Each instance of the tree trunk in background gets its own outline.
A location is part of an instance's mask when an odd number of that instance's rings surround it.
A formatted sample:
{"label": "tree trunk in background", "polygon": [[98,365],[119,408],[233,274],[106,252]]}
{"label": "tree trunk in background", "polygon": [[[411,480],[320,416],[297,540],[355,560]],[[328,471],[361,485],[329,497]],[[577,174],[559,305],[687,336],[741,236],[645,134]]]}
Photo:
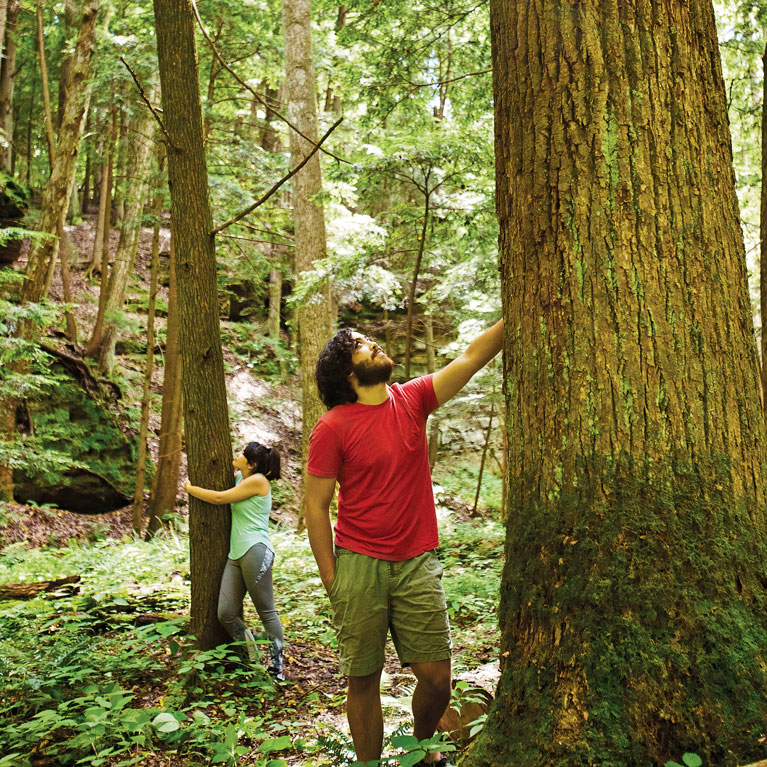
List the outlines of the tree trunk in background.
{"label": "tree trunk in background", "polygon": [[0,166],[3,170],[10,171],[12,167],[12,159],[15,153],[12,143],[14,128],[13,108],[14,76],[16,70],[17,48],[17,23],[20,7],[18,0],[11,0],[6,5],[6,13],[2,13],[2,0],[0,0],[0,17],[5,23],[4,37],[5,41],[4,55],[0,69],[0,126],[8,145],[0,144]]}
{"label": "tree trunk in background", "polygon": [[[286,64],[287,118],[312,141],[318,141],[317,108],[315,90],[316,85],[312,55],[310,0],[283,0],[283,28]],[[299,355],[301,367],[303,428],[302,441],[302,498],[297,527],[302,528],[305,503],[304,493],[309,436],[317,420],[326,411],[318,396],[313,374],[318,356],[332,331],[330,312],[332,303],[327,292],[325,303],[307,302],[298,308]],[[311,269],[315,261],[326,256],[326,238],[323,206],[315,200],[322,190],[321,170],[319,153],[315,153],[304,167],[294,176],[292,197],[295,240],[295,276]],[[312,145],[291,130],[290,136],[291,168],[297,166],[311,151]]]}
{"label": "tree trunk in background", "polygon": [[409,380],[411,373],[411,363],[413,340],[413,319],[416,300],[417,283],[424,250],[429,221],[430,211],[429,173],[427,173],[422,191],[425,197],[421,233],[419,240],[419,245],[408,295],[406,330],[405,361],[405,378]]}
{"label": "tree trunk in background", "polygon": [[[273,339],[279,339],[280,335],[281,303],[283,275],[281,269],[273,267],[270,269],[269,282],[269,293],[268,336]],[[270,248],[271,253],[270,260],[273,262],[281,258],[278,249],[281,246],[275,245]]]}
{"label": "tree trunk in background", "polygon": [[108,278],[109,248],[109,236],[111,232],[111,207],[113,176],[114,155],[118,129],[118,115],[117,108],[114,104],[111,111],[112,119],[110,136],[107,140],[105,151],[105,164],[102,168],[102,175],[99,196],[99,210],[94,241],[94,246],[90,263],[87,272],[88,279],[98,265],[100,272],[100,281],[99,304],[97,318],[94,327],[94,335],[101,332],[99,325],[103,324],[104,308]]}
{"label": "tree trunk in background", "polygon": [[129,279],[133,271],[137,251],[146,191],[146,182],[149,169],[154,120],[148,109],[142,109],[129,123],[128,131],[132,137],[126,143],[130,148],[127,152],[125,171],[132,184],[125,191],[125,217],[121,225],[119,242],[110,274],[106,299],[104,305],[104,318],[100,337],[95,331],[84,355],[94,358],[102,372],[111,373],[114,363],[115,347],[119,330],[117,316],[123,306]]}
{"label": "tree trunk in background", "polygon": [[151,255],[150,282],[147,315],[147,327],[146,336],[147,348],[142,399],[141,419],[138,438],[138,455],[132,517],[132,527],[135,534],[140,536],[142,532],[145,478],[146,472],[148,425],[150,412],[151,388],[154,368],[155,318],[156,297],[158,286],[159,262],[159,246],[163,199],[163,186],[159,180],[163,173],[165,158],[164,153],[159,157],[158,187],[154,203],[154,220]]}
{"label": "tree trunk in background", "polygon": [[[68,96],[51,175],[44,190],[41,207],[39,230],[55,235],[58,230],[59,217],[67,210],[89,96],[89,83],[90,63],[94,47],[96,19],[100,0],[85,0],[77,41],[71,62]],[[22,290],[22,302],[34,302],[47,294],[58,254],[58,238],[51,238],[34,244],[30,251],[26,272],[27,277]]]}
{"label": "tree trunk in background", "polygon": [[63,33],[59,50],[60,66],[56,127],[60,128],[63,117],[66,100],[66,94],[69,83],[70,74],[71,58],[67,53],[69,45],[76,34],[77,6],[72,0],[65,0],[63,23]]}
{"label": "tree trunk in background", "polygon": [[265,119],[260,132],[259,144],[268,152],[279,152],[283,151],[280,135],[273,125],[275,114],[275,108],[279,109],[280,105],[280,90],[271,88],[266,84],[264,91],[264,99],[266,103],[265,114]]}
{"label": "tree trunk in background", "polygon": [[[9,9],[9,0],[0,0],[0,49],[2,49],[5,39],[8,13]],[[11,4],[14,0],[10,0]]]}
{"label": "tree trunk in background", "polygon": [[[432,412],[429,418],[428,449],[428,455],[430,467],[432,470],[436,463],[438,455],[440,438],[439,423],[439,410]],[[427,361],[427,371],[430,375],[436,372],[436,352],[434,343],[433,324],[433,317],[427,313],[424,317]]]}
{"label": "tree trunk in background", "polygon": [[[0,400],[0,436],[7,440],[15,439],[16,434],[16,413],[15,400]],[[9,502],[13,500],[14,485],[13,480],[13,468],[4,461],[0,461],[0,502],[4,501]]]}
{"label": "tree trunk in background", "polygon": [[675,0],[629,3],[566,0],[540,15],[538,2],[491,0],[500,268],[506,335],[505,375],[508,412],[509,518],[500,608],[501,676],[493,709],[466,762],[486,767],[563,765],[662,764],[694,750],[708,766],[733,767],[765,755],[759,739],[767,729],[767,670],[763,657],[767,642],[767,552],[764,495],[765,428],[759,401],[759,376],[712,2],[680,3]]}
{"label": "tree trunk in background", "polygon": [[131,151],[130,144],[131,119],[126,107],[118,109],[119,124],[117,141],[115,147],[115,154],[113,166],[113,187],[111,211],[111,217],[114,226],[119,226],[125,217],[125,210],[126,196],[131,186],[127,171],[127,166],[130,160]]}
{"label": "tree trunk in background", "polygon": [[[231,448],[222,352],[220,337],[216,263],[203,140],[197,57],[195,43],[195,20],[189,0],[154,0],[159,66],[162,88],[163,120],[172,144],[168,149],[168,164],[176,253],[180,338],[183,372],[183,396],[189,475],[192,484],[220,490],[232,486]],[[220,581],[227,555],[230,518],[228,507],[214,506],[190,497],[191,630],[203,650],[229,640],[217,617],[217,600]]]}
{"label": "tree trunk in background", "polygon": [[169,284],[168,314],[166,330],[166,343],[164,359],[162,409],[158,461],[148,513],[147,538],[162,528],[164,516],[174,512],[177,494],[182,447],[182,388],[181,359],[178,340],[179,335],[178,318],[178,292],[176,287],[175,250],[175,236],[171,234],[171,258]]}
{"label": "tree trunk in background", "polygon": [[42,0],[37,0],[36,12],[37,32],[38,53],[41,76],[41,85],[43,96],[45,122],[49,164],[51,170],[54,164],[55,148],[55,140],[53,130],[52,112],[51,110],[49,80],[48,76],[44,40],[44,29],[43,6]]}
{"label": "tree trunk in background", "polygon": [[[59,238],[60,259],[60,265],[63,297],[66,304],[72,304],[74,300],[72,295],[71,282],[70,265],[72,261],[71,256],[71,247],[64,228],[64,220],[63,213],[59,220],[58,234]],[[76,321],[73,313],[69,308],[65,312],[65,318],[68,340],[77,347],[78,337]]]}

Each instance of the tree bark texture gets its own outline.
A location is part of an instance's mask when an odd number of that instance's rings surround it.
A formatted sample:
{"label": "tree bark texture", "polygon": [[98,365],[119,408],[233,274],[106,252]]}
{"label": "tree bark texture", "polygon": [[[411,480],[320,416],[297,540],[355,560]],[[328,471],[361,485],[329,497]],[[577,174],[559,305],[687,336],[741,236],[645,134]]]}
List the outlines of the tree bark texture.
{"label": "tree bark texture", "polygon": [[[215,253],[204,150],[194,15],[189,0],[154,0],[158,54],[162,93],[163,120],[169,136],[168,166],[176,260],[184,414],[190,480],[193,484],[221,491],[232,485],[232,456],[220,332]],[[230,518],[228,506],[214,506],[190,497],[190,546],[192,631],[202,649],[228,641],[228,636],[218,621],[216,613],[218,590],[227,555]]]}
{"label": "tree bark texture", "polygon": [[126,173],[131,182],[125,191],[125,216],[121,224],[119,241],[113,264],[110,271],[100,336],[95,330],[85,355],[96,359],[101,372],[110,373],[114,365],[115,348],[119,330],[118,315],[123,305],[130,275],[133,271],[138,246],[152,147],[151,135],[154,127],[154,120],[149,110],[143,109],[128,122],[129,137],[125,142],[129,147],[126,151]]}
{"label": "tree bark texture", "polygon": [[[69,200],[90,92],[89,82],[90,64],[95,42],[95,31],[99,0],[85,0],[76,45],[71,60],[68,94],[50,177],[43,192],[39,230],[53,235],[57,235],[59,216],[67,211]],[[58,239],[53,237],[35,244],[30,252],[27,268],[27,277],[22,290],[22,301],[33,302],[47,294],[58,254]]]}
{"label": "tree bark texture", "polygon": [[3,132],[5,140],[0,145],[0,168],[10,172],[12,165],[12,160],[14,153],[12,142],[14,131],[13,97],[14,89],[14,76],[16,72],[16,64],[18,47],[16,38],[17,24],[20,7],[18,0],[11,0],[6,5],[6,13],[2,14],[0,7],[0,15],[4,17],[5,25],[4,36],[5,42],[4,55],[0,69],[0,128]]}
{"label": "tree bark texture", "polygon": [[182,389],[181,360],[179,347],[178,298],[176,279],[174,235],[171,233],[171,260],[169,280],[169,292],[163,379],[163,390],[158,460],[148,512],[147,537],[155,534],[163,526],[163,517],[175,510],[182,450]]}
{"label": "tree bark texture", "polygon": [[757,738],[767,730],[766,600],[767,550],[764,540],[764,428],[759,399],[758,366],[733,172],[728,122],[712,3],[662,0],[628,3],[566,0],[560,3],[491,1],[500,263],[503,290],[508,440],[508,529],[500,608],[502,674],[493,711],[467,761],[473,765],[657,765],[693,750],[708,764],[730,767],[764,754]]}
{"label": "tree bark texture", "polygon": [[[761,323],[760,336],[761,362],[761,384],[763,412],[767,421],[767,75],[763,79],[763,95],[761,135],[761,166],[762,176],[760,210],[760,319]],[[763,72],[767,72],[767,45],[762,58]]]}
{"label": "tree bark texture", "polygon": [[43,94],[44,110],[49,165],[52,169],[54,163],[55,145],[51,107],[50,100],[50,90],[44,41],[44,27],[43,4],[42,0],[37,0],[36,12],[37,32],[38,53],[41,78],[41,85]]}
{"label": "tree bark texture", "polygon": [[65,0],[64,16],[63,20],[64,24],[63,33],[59,50],[60,67],[59,74],[57,116],[57,127],[60,128],[63,117],[68,88],[71,62],[70,57],[67,53],[67,49],[74,35],[77,18],[77,5],[71,0]]}
{"label": "tree bark texture", "polygon": [[[315,74],[312,56],[311,25],[311,0],[284,0],[282,5],[286,68],[287,117],[303,134],[316,143],[318,139],[318,127]],[[305,485],[309,435],[316,422],[325,410],[319,398],[314,379],[314,370],[318,356],[332,331],[331,314],[332,303],[329,299],[329,292],[325,290],[324,295],[311,297],[298,309],[299,347],[302,381],[302,489]],[[295,242],[295,273],[297,277],[303,272],[311,269],[315,261],[326,256],[326,236],[323,205],[316,199],[322,190],[321,170],[319,152],[315,154],[293,179],[292,199]],[[295,168],[312,151],[312,144],[291,130],[290,136],[291,168]],[[305,500],[303,491],[298,527],[302,525]]]}

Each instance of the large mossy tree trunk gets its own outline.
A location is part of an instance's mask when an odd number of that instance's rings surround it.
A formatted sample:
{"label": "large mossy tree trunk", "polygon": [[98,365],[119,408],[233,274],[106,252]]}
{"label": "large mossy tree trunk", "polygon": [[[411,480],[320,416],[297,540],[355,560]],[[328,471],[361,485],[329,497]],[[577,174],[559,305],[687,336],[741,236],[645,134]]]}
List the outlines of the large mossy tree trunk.
{"label": "large mossy tree trunk", "polygon": [[[164,123],[169,139],[167,154],[179,306],[179,326],[183,376],[182,381],[189,477],[193,484],[221,491],[232,485],[232,455],[220,333],[215,252],[203,138],[194,14],[189,0],[154,0],[154,6]],[[228,506],[214,506],[190,497],[191,630],[203,650],[229,640],[216,614],[218,590],[227,555],[230,518]]]}
{"label": "large mossy tree trunk", "polygon": [[[283,0],[283,26],[286,66],[287,113],[289,121],[314,143],[318,142],[318,127],[315,72],[312,55],[311,26],[311,0]],[[318,419],[325,411],[318,394],[314,379],[314,370],[319,354],[331,333],[334,320],[331,316],[333,303],[327,290],[323,302],[309,299],[298,308],[298,331],[302,386],[302,490],[305,486],[309,436]],[[303,271],[312,269],[314,262],[326,255],[326,235],[323,206],[318,198],[322,190],[321,170],[319,153],[315,153],[293,179],[292,199],[295,243],[295,258],[294,269],[297,279]],[[312,150],[312,144],[291,129],[290,136],[291,168],[298,166]],[[305,497],[303,490],[298,525],[302,526]]]}
{"label": "large mossy tree trunk", "polygon": [[500,608],[502,675],[488,723],[464,764],[492,766],[658,765],[696,751],[706,764],[730,767],[765,755],[758,738],[767,730],[767,625],[763,418],[760,411],[758,369],[731,155],[729,130],[712,3],[664,1],[628,3],[570,0],[555,4],[493,0],[491,4],[500,257],[507,340],[505,352],[508,417],[508,529]]}
{"label": "large mossy tree trunk", "polygon": [[97,14],[100,0],[84,0],[76,45],[69,64],[69,81],[67,89],[67,96],[52,164],[51,174],[43,193],[38,230],[53,236],[36,242],[30,251],[26,273],[27,278],[22,289],[22,301],[35,302],[47,294],[58,254],[59,241],[57,236],[59,229],[59,218],[67,212],[76,166],[76,162],[90,95],[90,65],[95,43]]}

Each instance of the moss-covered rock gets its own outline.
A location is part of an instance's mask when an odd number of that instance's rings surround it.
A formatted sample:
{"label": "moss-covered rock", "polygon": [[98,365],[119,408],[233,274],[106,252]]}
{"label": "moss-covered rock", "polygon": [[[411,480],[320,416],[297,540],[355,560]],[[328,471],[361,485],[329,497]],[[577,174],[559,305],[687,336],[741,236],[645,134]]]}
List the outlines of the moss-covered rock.
{"label": "moss-covered rock", "polygon": [[14,498],[21,503],[32,501],[39,504],[54,504],[60,508],[85,513],[100,513],[114,510],[128,503],[132,494],[137,448],[133,431],[120,421],[122,417],[107,404],[92,396],[55,364],[50,371],[57,381],[57,385],[48,389],[48,395],[29,400],[29,416],[26,431],[17,444],[14,466]]}

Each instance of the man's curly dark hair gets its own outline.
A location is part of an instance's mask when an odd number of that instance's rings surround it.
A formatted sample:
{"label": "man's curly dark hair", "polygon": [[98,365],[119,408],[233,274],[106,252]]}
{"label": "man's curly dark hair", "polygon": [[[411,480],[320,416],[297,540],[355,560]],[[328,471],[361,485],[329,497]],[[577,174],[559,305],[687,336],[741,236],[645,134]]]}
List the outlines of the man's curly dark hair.
{"label": "man's curly dark hair", "polygon": [[357,394],[347,378],[352,371],[352,355],[354,344],[350,328],[342,328],[327,343],[319,356],[315,371],[315,378],[320,397],[328,409],[340,404],[353,403],[357,401]]}

